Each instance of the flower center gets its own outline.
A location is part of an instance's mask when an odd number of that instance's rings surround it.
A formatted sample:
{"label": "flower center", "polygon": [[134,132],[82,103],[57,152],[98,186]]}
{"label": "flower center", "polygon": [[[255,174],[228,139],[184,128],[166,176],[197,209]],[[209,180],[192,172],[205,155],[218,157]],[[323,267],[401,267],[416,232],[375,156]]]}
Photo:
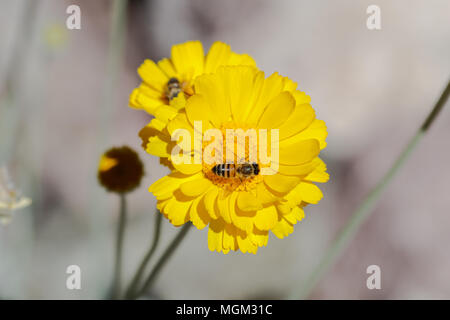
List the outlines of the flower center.
{"label": "flower center", "polygon": [[261,166],[258,156],[258,138],[255,130],[244,125],[240,125],[235,123],[225,123],[220,129],[221,135],[215,136],[209,141],[203,140],[202,153],[203,151],[203,175],[215,184],[229,191],[247,191],[256,187],[257,184],[262,181],[261,170]]}

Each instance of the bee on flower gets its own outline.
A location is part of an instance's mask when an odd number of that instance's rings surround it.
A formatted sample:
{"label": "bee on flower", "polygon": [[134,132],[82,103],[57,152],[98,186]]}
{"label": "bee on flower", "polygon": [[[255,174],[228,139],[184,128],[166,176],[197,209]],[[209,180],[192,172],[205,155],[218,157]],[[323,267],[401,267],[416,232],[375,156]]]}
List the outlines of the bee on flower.
{"label": "bee on flower", "polygon": [[[267,244],[270,231],[276,236],[282,238],[292,233],[296,223],[304,218],[304,208],[309,204],[317,204],[324,195],[314,183],[327,182],[329,178],[325,164],[318,155],[326,146],[327,131],[324,121],[316,119],[314,109],[310,106],[310,97],[297,89],[297,84],[288,78],[275,73],[268,77],[253,65],[237,65],[222,65],[207,73],[197,75],[192,81],[193,95],[185,95],[185,103],[167,118],[167,122],[158,126],[158,115],[140,134],[147,152],[158,157],[172,169],[171,173],[154,183],[148,190],[157,198],[157,208],[173,225],[178,226],[190,222],[199,229],[208,228],[208,246],[210,250],[227,253],[231,250],[256,253],[258,248]],[[269,174],[263,174],[268,165],[258,152],[256,158],[250,159],[250,149],[261,149],[263,139],[255,139],[252,145],[244,146],[245,154],[233,154],[231,159],[224,159],[211,163],[209,151],[221,153],[238,148],[235,140],[227,140],[227,130],[260,131],[276,129],[278,133],[277,158],[272,158],[271,162],[276,162],[276,170]],[[193,137],[197,134],[207,134],[212,129],[218,132],[212,140],[204,139],[197,150],[191,151],[191,146],[196,144],[195,139],[188,138],[180,145],[175,137],[180,129],[190,132],[188,137]],[[177,161],[173,153],[175,146],[188,161]],[[220,148],[209,148],[217,140],[221,140]],[[204,156],[198,161],[198,152]],[[202,123],[200,130],[195,123]]]}
{"label": "bee on flower", "polygon": [[[205,55],[202,43],[198,41],[190,41],[172,46],[171,58],[164,58],[156,63],[151,60],[146,60],[138,69],[138,73],[142,80],[140,86],[132,91],[129,103],[132,108],[141,109],[154,116],[151,122],[141,130],[140,135],[143,141],[143,147],[157,147],[158,143],[154,144],[148,144],[149,140],[156,141],[161,139],[160,134],[169,137],[165,128],[169,120],[173,119],[180,109],[184,108],[187,99],[195,93],[194,79],[200,75],[215,72],[218,67],[225,65],[243,65],[256,66],[255,61],[247,54],[239,54],[232,51],[229,45],[218,41],[213,43],[208,53]],[[153,154],[156,150],[147,150]]]}

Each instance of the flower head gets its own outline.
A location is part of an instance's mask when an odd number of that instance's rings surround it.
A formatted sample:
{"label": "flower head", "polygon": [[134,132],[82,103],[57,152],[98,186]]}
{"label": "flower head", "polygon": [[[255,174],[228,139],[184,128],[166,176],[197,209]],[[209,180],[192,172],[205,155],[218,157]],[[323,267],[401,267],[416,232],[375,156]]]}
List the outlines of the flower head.
{"label": "flower head", "polygon": [[156,63],[151,60],[145,60],[143,64],[138,68],[138,73],[142,79],[140,86],[132,91],[129,103],[131,107],[144,110],[155,117],[148,126],[142,129],[141,136],[146,146],[149,135],[148,134],[154,130],[163,130],[169,121],[174,118],[179,110],[183,108],[187,99],[195,93],[194,81],[196,77],[205,73],[212,73],[216,71],[218,67],[225,65],[243,65],[256,66],[254,61],[248,54],[238,54],[232,51],[229,45],[221,42],[214,42],[209,51],[205,56],[203,48],[201,41],[190,41],[172,46],[171,57],[162,59]]}
{"label": "flower head", "polygon": [[98,178],[101,185],[109,191],[119,193],[129,192],[138,187],[144,174],[143,165],[137,153],[127,146],[124,146],[119,148],[112,148],[102,155],[99,163],[98,172]]}
{"label": "flower head", "polygon": [[8,223],[11,219],[14,211],[26,207],[30,205],[32,201],[30,198],[22,196],[19,190],[15,188],[9,176],[8,169],[3,165],[0,169],[0,223],[4,224]]}
{"label": "flower head", "polygon": [[[304,217],[303,209],[307,204],[316,203],[322,198],[321,190],[312,182],[327,182],[326,164],[318,157],[321,149],[325,148],[327,133],[325,123],[315,118],[315,113],[306,94],[296,90],[297,84],[275,73],[266,79],[263,72],[249,66],[222,66],[215,73],[198,76],[194,82],[195,94],[187,100],[185,107],[164,127],[154,128],[145,150],[168,160],[173,168],[170,174],[155,182],[148,190],[156,196],[158,208],[176,227],[190,221],[199,229],[209,226],[208,245],[211,250],[227,253],[231,250],[256,253],[257,247],[267,245],[269,230],[281,239],[293,232],[293,226]],[[245,135],[249,132],[256,132],[256,139],[243,146],[240,154],[234,150],[239,150],[238,139],[227,140],[227,129]],[[252,148],[261,149],[264,141],[268,139],[275,144],[276,136],[279,142],[276,149],[269,149],[270,163],[264,160],[261,153],[252,154]],[[184,144],[177,144],[180,153],[173,153],[175,142],[171,139],[182,129],[189,133]],[[262,138],[262,132],[273,129],[278,135]],[[231,157],[225,162],[223,155],[231,149]],[[195,139],[196,134],[205,138],[200,143]],[[183,156],[187,161],[178,161],[179,156]],[[189,148],[197,143],[193,153]],[[216,129],[212,139],[211,129]],[[199,162],[198,153],[203,154]],[[278,158],[271,157],[278,152]]]}

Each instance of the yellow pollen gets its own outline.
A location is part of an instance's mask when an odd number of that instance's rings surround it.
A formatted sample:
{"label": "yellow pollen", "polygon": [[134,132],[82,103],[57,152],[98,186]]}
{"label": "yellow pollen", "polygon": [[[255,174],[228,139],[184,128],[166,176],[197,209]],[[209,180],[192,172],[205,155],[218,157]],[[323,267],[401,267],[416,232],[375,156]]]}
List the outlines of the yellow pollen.
{"label": "yellow pollen", "polygon": [[[210,164],[205,161],[205,148],[210,144],[215,142],[213,141],[203,141],[202,151],[203,153],[203,157],[202,170],[205,177],[215,184],[229,191],[248,191],[255,188],[258,183],[262,182],[262,178],[261,174],[251,176],[244,178],[240,177],[235,174],[234,177],[223,177],[214,173],[212,170],[215,165],[219,164],[226,163],[226,157],[227,149],[234,159],[230,166],[239,166],[239,163],[246,162],[250,162],[249,156],[249,151],[250,147],[257,151],[255,153],[257,159],[256,163],[259,163],[257,149],[258,151],[258,139],[256,139],[256,146],[251,146],[251,142],[243,134],[251,128],[245,125],[244,125],[231,122],[223,124],[220,129],[222,133],[223,150],[214,150],[214,152],[222,152],[222,162],[219,162]],[[242,129],[242,131],[235,131],[236,134],[231,148],[226,145],[226,129],[233,129],[235,130]],[[238,147],[238,141],[245,141],[245,159],[239,158],[237,153]],[[215,156],[214,155],[206,155],[206,157]]]}

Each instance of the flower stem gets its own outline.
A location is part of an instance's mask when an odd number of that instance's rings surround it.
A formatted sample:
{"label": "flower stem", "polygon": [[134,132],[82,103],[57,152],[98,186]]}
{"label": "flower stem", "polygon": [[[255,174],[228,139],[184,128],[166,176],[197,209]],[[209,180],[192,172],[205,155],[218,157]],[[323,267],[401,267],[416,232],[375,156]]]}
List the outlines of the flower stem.
{"label": "flower stem", "polygon": [[122,260],[123,244],[124,235],[126,220],[126,197],[124,193],[120,193],[120,207],[119,220],[117,232],[116,244],[115,263],[114,276],[113,299],[117,299],[120,297],[121,285]]}
{"label": "flower stem", "polygon": [[132,280],[132,281],[127,290],[125,295],[125,299],[130,299],[134,295],[138,285],[142,277],[148,263],[152,257],[158,245],[160,237],[161,224],[162,220],[162,214],[157,210],[156,215],[154,235],[151,247],[147,252],[138,269]]}
{"label": "flower stem", "polygon": [[304,299],[308,297],[320,279],[327,271],[357,232],[361,224],[365,221],[372,211],[378,200],[389,183],[405,162],[430,127],[445,104],[450,94],[450,80],[436,104],[424,122],[417,132],[410,141],[389,170],[368,195],[361,205],[356,210],[352,215],[349,221],[340,232],[331,246],[327,251],[319,264],[308,278],[305,284],[299,290],[294,292],[289,298],[294,299]]}
{"label": "flower stem", "polygon": [[162,269],[165,264],[177,248],[184,238],[191,227],[191,223],[186,223],[181,229],[177,235],[172,241],[165,251],[156,264],[142,287],[137,294],[133,295],[132,298],[137,299],[150,289],[151,285],[152,285]]}
{"label": "flower stem", "polygon": [[114,0],[112,3],[112,13],[110,29],[110,35],[108,53],[106,64],[106,73],[104,90],[103,95],[103,102],[99,110],[101,115],[100,138],[99,140],[100,144],[104,143],[108,136],[116,105],[115,101],[119,78],[122,65],[126,39],[126,29],[128,0]]}

